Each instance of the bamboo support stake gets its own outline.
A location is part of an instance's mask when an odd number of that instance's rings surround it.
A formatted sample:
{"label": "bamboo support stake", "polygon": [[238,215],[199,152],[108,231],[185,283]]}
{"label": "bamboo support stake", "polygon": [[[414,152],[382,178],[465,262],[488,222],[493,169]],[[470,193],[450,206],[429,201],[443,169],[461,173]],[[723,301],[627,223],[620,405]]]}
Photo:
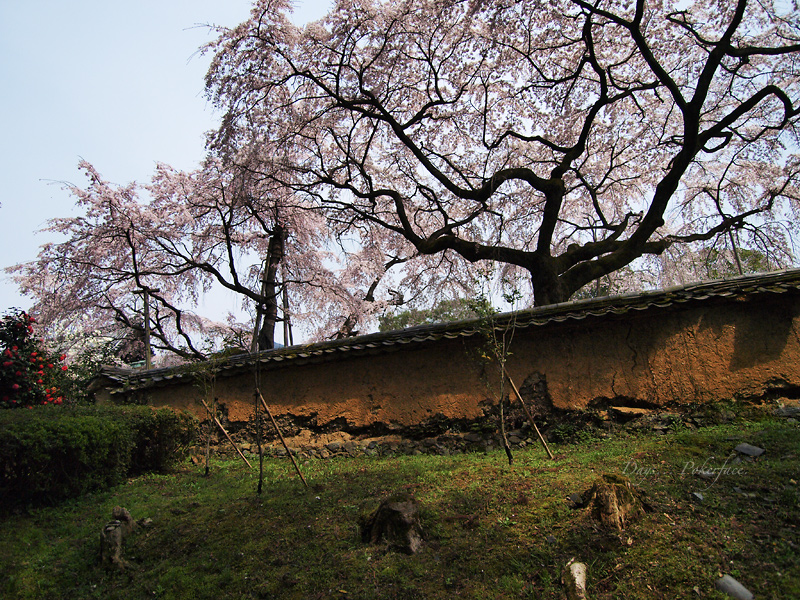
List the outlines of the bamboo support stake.
{"label": "bamboo support stake", "polygon": [[554,456],[550,450],[545,440],[540,432],[519,391],[510,376],[506,372],[506,376],[522,406],[526,415],[537,434],[541,443],[546,451],[550,459],[554,459]]}
{"label": "bamboo support stake", "polygon": [[208,477],[210,473],[210,452],[211,430],[212,432],[211,421],[212,413],[208,410],[207,406],[208,422],[206,434],[206,440],[205,463],[205,471],[204,475]]}
{"label": "bamboo support stake", "polygon": [[259,390],[256,390],[261,402],[275,429],[294,466],[295,469],[306,488],[308,488],[308,484],[299,468],[299,467],[281,432],[279,427]]}
{"label": "bamboo support stake", "polygon": [[257,441],[259,457],[259,480],[257,488],[257,492],[260,496],[262,492],[263,482],[263,456],[261,427],[261,417],[258,406],[258,398],[256,394],[254,394],[255,408],[255,415],[257,434]]}
{"label": "bamboo support stake", "polygon": [[[251,468],[254,468],[239,449],[223,426],[216,417],[212,414],[212,418],[225,435],[228,440],[234,448],[245,463]],[[206,408],[209,413],[211,412],[205,401],[201,399],[201,401]]]}

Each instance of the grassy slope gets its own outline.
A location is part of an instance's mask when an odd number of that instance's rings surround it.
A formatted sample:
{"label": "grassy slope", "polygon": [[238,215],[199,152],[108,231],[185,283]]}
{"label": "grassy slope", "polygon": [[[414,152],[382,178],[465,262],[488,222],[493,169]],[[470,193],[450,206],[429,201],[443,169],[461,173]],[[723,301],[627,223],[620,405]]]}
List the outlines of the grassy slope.
{"label": "grassy slope", "polygon": [[[712,586],[721,573],[730,573],[762,599],[800,598],[798,545],[800,518],[800,430],[796,424],[763,416],[693,431],[681,429],[666,435],[626,435],[555,446],[557,459],[550,462],[537,446],[517,452],[514,467],[509,467],[502,452],[469,455],[313,460],[302,467],[312,489],[304,492],[286,460],[265,461],[266,487],[261,497],[256,495],[257,473],[235,462],[216,463],[209,478],[202,477],[202,468],[189,466],[181,473],[140,477],[117,489],[0,521],[0,597],[9,598],[564,598],[559,580],[563,566],[573,556],[589,565],[589,591],[592,598],[723,598]],[[359,513],[375,507],[381,497],[400,490],[411,492],[423,505],[422,521],[427,536],[425,549],[415,557],[361,544],[357,524]],[[597,528],[586,510],[571,510],[564,497],[587,490],[600,472],[627,473],[647,493],[654,510],[620,534]],[[99,532],[115,505],[127,506],[135,518],[152,517],[153,525],[126,541],[125,557],[134,565],[122,574],[98,566]],[[758,461],[736,465],[713,483],[682,473],[687,466],[721,467],[740,440],[768,449]],[[694,490],[705,495],[700,503],[689,499]]]}

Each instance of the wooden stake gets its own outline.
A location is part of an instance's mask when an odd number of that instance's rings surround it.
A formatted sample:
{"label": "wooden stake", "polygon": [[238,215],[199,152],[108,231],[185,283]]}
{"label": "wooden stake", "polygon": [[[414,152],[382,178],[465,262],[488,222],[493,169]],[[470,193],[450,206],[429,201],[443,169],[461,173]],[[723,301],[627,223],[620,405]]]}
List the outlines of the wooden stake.
{"label": "wooden stake", "polygon": [[245,463],[251,468],[254,468],[239,449],[223,426],[216,417],[215,415],[211,414],[211,412],[205,401],[201,399],[201,401],[211,415],[214,421],[222,431],[225,435],[228,440],[240,456]]}
{"label": "wooden stake", "polygon": [[546,451],[550,459],[554,459],[554,456],[550,450],[545,440],[540,432],[519,391],[510,376],[506,372],[506,376],[521,404],[526,415],[537,434],[541,443]]}
{"label": "wooden stake", "polygon": [[259,480],[257,488],[257,492],[260,496],[262,492],[263,482],[263,453],[261,439],[261,417],[259,412],[257,396],[254,393],[255,407],[255,411],[257,434],[257,441],[259,456]]}
{"label": "wooden stake", "polygon": [[295,469],[306,488],[308,488],[308,485],[300,469],[281,432],[279,427],[258,388],[256,391],[266,412],[270,419],[285,449],[293,464]]}
{"label": "wooden stake", "polygon": [[211,421],[212,413],[208,411],[208,407],[207,407],[208,420],[206,440],[205,465],[205,476],[208,477],[210,472],[210,448],[211,432],[212,428],[211,425]]}

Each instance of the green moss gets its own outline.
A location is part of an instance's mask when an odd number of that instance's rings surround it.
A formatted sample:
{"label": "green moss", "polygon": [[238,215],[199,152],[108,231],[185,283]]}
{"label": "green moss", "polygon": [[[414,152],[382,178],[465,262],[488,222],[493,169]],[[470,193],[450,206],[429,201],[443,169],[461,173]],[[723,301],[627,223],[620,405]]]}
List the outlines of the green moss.
{"label": "green moss", "polygon": [[[210,477],[202,477],[203,469],[186,464],[180,473],[142,475],[123,485],[57,506],[11,516],[0,522],[1,597],[18,598],[282,598],[513,598],[562,599],[561,570],[573,555],[589,565],[589,594],[594,599],[696,598],[695,587],[711,595],[718,573],[732,573],[758,597],[799,598],[796,574],[800,569],[800,559],[792,548],[800,543],[796,524],[798,455],[800,429],[786,421],[764,420],[701,429],[699,433],[617,439],[603,442],[602,447],[556,446],[557,460],[549,461],[537,447],[518,451],[513,469],[508,467],[501,451],[444,457],[410,457],[307,461],[302,467],[312,490],[305,491],[288,460],[266,460],[264,493],[256,495],[258,474],[235,461],[213,462]],[[418,499],[426,538],[422,553],[408,557],[360,542],[358,515],[397,493]],[[570,510],[564,499],[568,494],[587,491],[599,478],[619,486],[627,479],[646,492],[655,509],[619,533],[597,528],[587,509]],[[151,517],[154,524],[126,541],[125,556],[136,567],[123,575],[106,572],[96,564],[96,538],[114,505],[126,506],[136,518]],[[693,440],[711,456],[725,457],[737,442],[733,433],[768,450],[764,458],[742,466],[743,472],[722,475],[714,484],[681,473],[686,461],[699,459],[684,443]],[[623,471],[633,456],[645,474],[635,477]],[[688,495],[704,485],[705,502],[693,504]],[[753,499],[739,495],[735,487],[757,494]]]}

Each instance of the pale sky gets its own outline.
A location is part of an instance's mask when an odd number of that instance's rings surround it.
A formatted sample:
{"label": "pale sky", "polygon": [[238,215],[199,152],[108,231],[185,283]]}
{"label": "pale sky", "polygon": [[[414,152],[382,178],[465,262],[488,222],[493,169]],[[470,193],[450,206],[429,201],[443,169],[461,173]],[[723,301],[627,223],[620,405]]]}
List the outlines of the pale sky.
{"label": "pale sky", "polygon": [[[0,269],[34,259],[46,237],[35,233],[49,218],[75,215],[74,201],[58,182],[68,181],[83,186],[86,181],[76,166],[82,157],[94,165],[107,180],[120,184],[149,181],[156,162],[164,162],[181,169],[191,169],[204,157],[204,133],[215,126],[215,117],[203,94],[204,76],[211,57],[197,54],[197,48],[215,37],[203,24],[233,26],[248,19],[250,0],[139,0],[132,2],[93,0],[0,0],[0,237]],[[19,295],[15,284],[0,271],[0,314],[12,307],[30,308],[31,300]],[[330,0],[298,0],[294,20],[300,24],[323,17],[329,8]],[[221,307],[235,312],[239,302],[231,297],[231,307]],[[222,320],[224,314],[204,316]]]}

